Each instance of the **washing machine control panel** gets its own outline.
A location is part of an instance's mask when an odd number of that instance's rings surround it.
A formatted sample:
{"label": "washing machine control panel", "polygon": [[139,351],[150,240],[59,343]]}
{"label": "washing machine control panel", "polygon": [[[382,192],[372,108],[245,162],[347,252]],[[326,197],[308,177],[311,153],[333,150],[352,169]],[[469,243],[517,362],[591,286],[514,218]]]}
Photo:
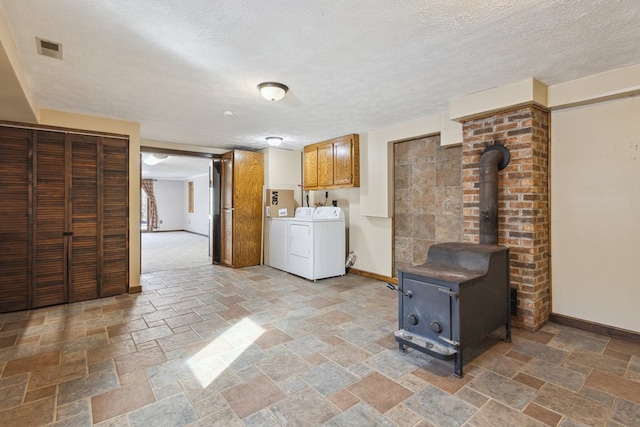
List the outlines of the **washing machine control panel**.
{"label": "washing machine control panel", "polygon": [[307,207],[297,207],[295,211],[295,217],[298,218],[312,218],[314,214],[315,208]]}
{"label": "washing machine control panel", "polygon": [[337,207],[329,206],[331,207],[320,207],[316,208],[314,215],[313,214],[314,219],[338,219],[343,218],[343,212],[341,208]]}

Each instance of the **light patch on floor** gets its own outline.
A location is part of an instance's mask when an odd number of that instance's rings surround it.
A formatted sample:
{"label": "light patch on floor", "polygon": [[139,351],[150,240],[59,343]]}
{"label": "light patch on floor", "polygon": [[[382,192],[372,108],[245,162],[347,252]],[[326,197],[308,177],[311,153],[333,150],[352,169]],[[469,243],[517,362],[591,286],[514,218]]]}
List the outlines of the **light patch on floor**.
{"label": "light patch on floor", "polygon": [[224,332],[223,334],[194,355],[187,363],[190,368],[204,389],[206,388],[221,374],[252,344],[263,334],[265,330],[257,324],[248,318],[244,318]]}

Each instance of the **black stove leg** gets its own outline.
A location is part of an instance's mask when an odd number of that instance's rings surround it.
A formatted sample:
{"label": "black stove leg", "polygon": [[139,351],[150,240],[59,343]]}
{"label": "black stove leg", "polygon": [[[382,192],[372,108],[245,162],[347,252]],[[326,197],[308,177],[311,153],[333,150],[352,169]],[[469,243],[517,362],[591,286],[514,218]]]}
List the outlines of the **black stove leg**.
{"label": "black stove leg", "polygon": [[507,322],[505,325],[505,332],[506,336],[504,341],[508,343],[510,343],[512,342],[511,335],[511,327],[510,322]]}
{"label": "black stove leg", "polygon": [[454,369],[454,376],[458,378],[462,378],[464,376],[463,371],[463,370],[462,350],[458,349],[457,353],[456,353]]}
{"label": "black stove leg", "polygon": [[405,344],[399,343],[399,349],[402,353],[406,353],[407,351],[407,350],[404,345]]}

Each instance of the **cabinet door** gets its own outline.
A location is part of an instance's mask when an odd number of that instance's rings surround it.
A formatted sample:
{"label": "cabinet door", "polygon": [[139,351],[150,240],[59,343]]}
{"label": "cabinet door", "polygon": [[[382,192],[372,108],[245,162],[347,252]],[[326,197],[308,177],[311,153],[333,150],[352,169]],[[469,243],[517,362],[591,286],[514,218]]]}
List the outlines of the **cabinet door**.
{"label": "cabinet door", "polygon": [[225,265],[233,266],[233,225],[234,221],[233,192],[233,152],[222,154],[221,183],[221,202],[222,206],[221,213],[221,247],[220,262]]}
{"label": "cabinet door", "polygon": [[305,190],[310,189],[317,188],[318,184],[318,155],[316,146],[305,146],[303,153],[303,186]]}
{"label": "cabinet door", "polygon": [[67,278],[68,274],[68,239],[66,234],[69,229],[69,219],[67,208],[69,202],[67,161],[66,134],[57,132],[37,131],[34,143],[34,201],[33,206],[34,218],[33,235],[34,267],[32,307],[40,307],[68,302]]}
{"label": "cabinet door", "polygon": [[0,303],[0,312],[23,310],[30,307],[29,292],[32,280],[31,273],[32,262],[30,249],[31,231],[29,224],[29,220],[31,208],[30,166],[31,160],[30,147],[32,131],[23,129],[0,128],[0,158],[2,162],[0,169]]}
{"label": "cabinet door", "polygon": [[103,297],[116,295],[128,292],[129,288],[129,271],[128,267],[129,251],[128,181],[128,140],[112,138],[101,137],[99,164],[98,172],[99,192],[101,198],[99,202],[102,212],[99,241],[98,247],[102,249],[99,255],[101,262],[99,266],[99,296]]}
{"label": "cabinet door", "polygon": [[262,153],[237,150],[234,152],[233,175],[234,209],[233,238],[233,268],[260,265],[262,227],[262,196],[264,180],[264,165]]}
{"label": "cabinet door", "polygon": [[329,143],[319,144],[317,148],[318,154],[318,186],[323,187],[332,186],[334,182],[333,144],[330,141]]}
{"label": "cabinet door", "polygon": [[333,144],[334,152],[334,185],[349,185],[353,184],[353,143],[352,138],[348,137],[337,139]]}
{"label": "cabinet door", "polygon": [[74,302],[98,298],[98,243],[98,212],[99,208],[98,199],[98,137],[94,136],[69,134],[71,149],[71,167],[72,197],[69,208],[71,209],[71,230],[74,234],[69,237],[71,246],[70,261],[70,271],[69,302]]}

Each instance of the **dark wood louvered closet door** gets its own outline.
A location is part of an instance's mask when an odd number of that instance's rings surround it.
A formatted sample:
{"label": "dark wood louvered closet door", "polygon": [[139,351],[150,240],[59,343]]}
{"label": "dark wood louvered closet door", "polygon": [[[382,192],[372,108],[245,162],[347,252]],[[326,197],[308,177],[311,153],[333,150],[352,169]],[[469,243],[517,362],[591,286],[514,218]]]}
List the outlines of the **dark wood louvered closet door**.
{"label": "dark wood louvered closet door", "polygon": [[99,221],[98,172],[98,150],[97,137],[84,135],[70,134],[69,136],[71,147],[71,203],[69,207],[71,211],[71,229],[73,235],[69,237],[71,244],[69,302],[74,302],[97,298],[98,292],[99,263],[98,258],[99,239],[98,226]]}
{"label": "dark wood louvered closet door", "polygon": [[67,280],[68,240],[65,234],[69,228],[68,224],[69,218],[67,212],[68,197],[67,172],[66,168],[67,162],[66,135],[62,133],[37,131],[33,142],[34,162],[33,172],[34,178],[34,226],[34,243],[33,247],[34,255],[34,265],[33,269],[34,281],[32,307],[40,307],[67,302]]}
{"label": "dark wood louvered closet door", "polygon": [[124,140],[104,137],[102,141],[102,155],[103,163],[101,168],[103,172],[102,181],[102,208],[103,212],[102,225],[102,235],[101,272],[102,282],[100,286],[100,296],[105,297],[124,293],[128,291],[128,243],[129,239],[128,230],[128,142]]}
{"label": "dark wood louvered closet door", "polygon": [[125,293],[129,291],[128,256],[128,140],[63,131],[37,130],[0,126],[0,155],[3,162],[0,168],[0,313],[86,300]]}
{"label": "dark wood louvered closet door", "polygon": [[34,282],[32,307],[43,307],[49,305],[60,304],[67,301],[67,280],[68,240],[65,235],[69,227],[69,218],[67,214],[68,194],[68,174],[66,169],[67,161],[66,136],[62,133],[38,131],[33,144],[33,172],[34,180],[33,201],[34,223],[33,229],[34,243],[34,262],[33,275]]}
{"label": "dark wood louvered closet door", "polygon": [[0,158],[3,162],[0,166],[0,312],[23,310],[30,306],[30,287],[26,285],[31,283],[31,255],[30,246],[31,236],[30,221],[31,194],[29,182],[31,153],[30,148],[31,130],[6,128],[0,132]]}

